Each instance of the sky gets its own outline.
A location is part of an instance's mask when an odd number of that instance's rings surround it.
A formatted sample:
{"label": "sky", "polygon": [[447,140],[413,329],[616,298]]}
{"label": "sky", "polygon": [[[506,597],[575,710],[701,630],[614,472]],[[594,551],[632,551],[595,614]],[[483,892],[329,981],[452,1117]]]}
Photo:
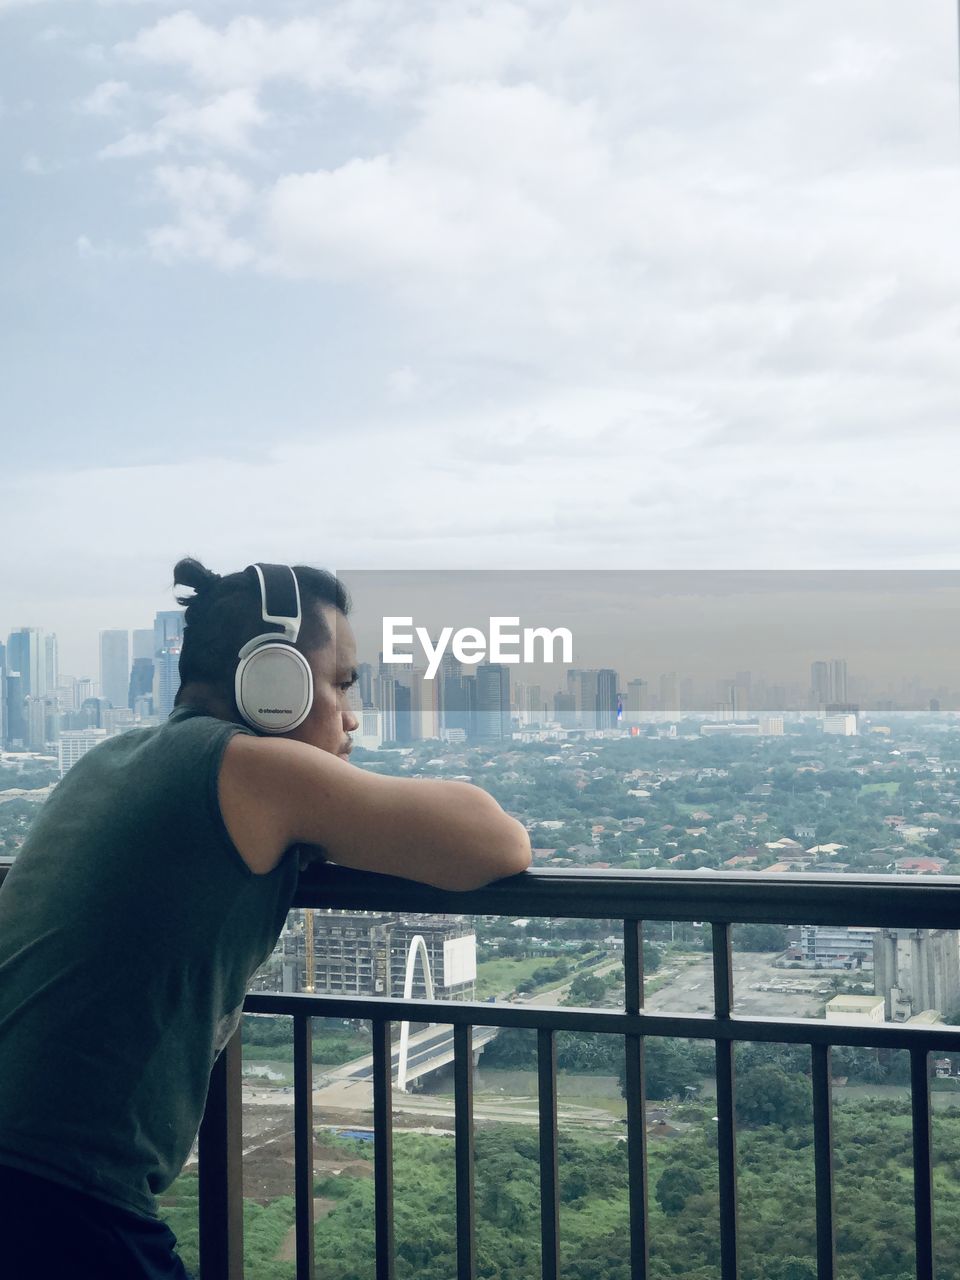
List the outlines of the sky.
{"label": "sky", "polygon": [[960,417],[960,101],[956,5],[895,0],[484,0],[274,0],[268,4],[150,0],[0,0],[0,296],[3,456],[0,472],[0,630],[35,624],[58,632],[66,670],[95,671],[98,628],[148,625],[156,608],[169,607],[172,563],[189,552],[223,573],[260,558],[372,569],[940,569],[957,567],[957,424]]}

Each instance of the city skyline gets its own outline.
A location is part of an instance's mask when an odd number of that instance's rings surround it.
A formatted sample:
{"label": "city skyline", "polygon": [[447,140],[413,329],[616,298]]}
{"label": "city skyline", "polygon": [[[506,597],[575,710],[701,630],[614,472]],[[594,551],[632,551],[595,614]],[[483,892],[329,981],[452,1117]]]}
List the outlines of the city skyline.
{"label": "city skyline", "polygon": [[[486,626],[490,617],[521,617],[521,624],[554,627],[569,624],[576,643],[571,666],[615,667],[626,680],[638,677],[650,680],[675,671],[697,680],[735,679],[736,672],[746,670],[771,684],[808,682],[811,663],[844,657],[854,678],[870,687],[915,682],[952,692],[960,687],[960,672],[952,648],[955,620],[960,614],[960,573],[953,571],[570,571],[467,571],[339,570],[354,599],[350,620],[357,635],[361,661],[375,661],[382,647],[382,618],[415,614],[435,635],[443,624]],[[0,636],[26,626],[56,637],[59,668],[77,677],[99,679],[99,635],[115,630],[141,634],[154,625],[139,617],[126,628],[99,626],[86,635],[18,617],[7,600],[8,617],[0,619]],[[179,615],[170,591],[148,616]],[[549,675],[549,668],[526,666],[527,679]],[[541,681],[553,688],[562,684],[563,676]]]}

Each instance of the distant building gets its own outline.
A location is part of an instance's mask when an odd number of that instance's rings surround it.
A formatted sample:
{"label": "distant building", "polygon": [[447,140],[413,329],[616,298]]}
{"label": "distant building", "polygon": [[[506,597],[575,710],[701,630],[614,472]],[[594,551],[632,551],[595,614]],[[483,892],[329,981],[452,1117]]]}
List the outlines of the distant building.
{"label": "distant building", "polygon": [[129,634],[127,630],[112,629],[101,631],[99,639],[100,663],[100,695],[114,707],[123,708],[128,706],[130,666],[129,645]]}
{"label": "distant building", "polygon": [[[283,990],[305,990],[333,994],[400,996],[403,992],[407,957],[412,939],[419,934],[424,938],[436,994],[443,999],[470,999],[474,996],[476,975],[476,937],[473,927],[464,916],[437,916],[404,918],[387,913],[318,910],[297,913],[299,920],[292,918],[278,945],[282,960],[281,967]],[[313,929],[313,976],[307,973],[307,940],[303,931],[311,921]],[[421,958],[414,967],[413,996],[425,994]]]}
{"label": "distant building", "polygon": [[830,735],[843,736],[856,736],[858,732],[857,723],[857,716],[853,714],[839,714],[825,717],[823,724],[823,732]]}
{"label": "distant building", "polygon": [[503,664],[483,663],[476,670],[476,713],[471,727],[475,738],[482,741],[497,741],[510,737],[511,727],[510,698],[510,677],[509,668]]}
{"label": "distant building", "polygon": [[904,1021],[924,1011],[937,1010],[944,1015],[952,1014],[960,1005],[960,935],[956,930],[882,929],[876,932],[874,940],[874,976],[876,993],[884,997],[887,1019],[895,1021]]}
{"label": "distant building", "polygon": [[45,636],[43,644],[44,664],[44,675],[45,693],[49,695],[58,689],[60,683],[59,670],[59,658],[57,635],[52,633]]}
{"label": "distant building", "polygon": [[131,709],[135,711],[143,699],[148,699],[152,711],[152,697],[155,667],[152,655],[148,657],[134,656],[130,676],[127,705]]}
{"label": "distant building", "polygon": [[21,627],[9,633],[6,649],[6,667],[8,675],[15,672],[20,675],[20,692],[23,699],[29,696],[40,697],[45,693],[45,666],[43,658],[42,636],[39,627]]}
{"label": "distant building", "polygon": [[802,925],[800,929],[800,956],[803,963],[810,967],[855,970],[872,961],[874,954],[874,938],[877,931],[872,927],[856,927],[821,925]]}
{"label": "distant building", "polygon": [[173,709],[175,698],[179,688],[179,660],[185,623],[183,610],[166,610],[156,612],[153,631],[154,657],[153,710],[157,717],[166,718]]}
{"label": "distant building", "polygon": [[700,735],[705,737],[716,736],[741,737],[760,737],[761,727],[758,722],[739,723],[730,721],[718,723],[705,723],[700,726]]}
{"label": "distant building", "polygon": [[646,693],[647,686],[644,680],[638,678],[629,681],[627,685],[627,693],[625,715],[625,722],[629,725],[639,725],[642,721],[645,709]]}
{"label": "distant building", "polygon": [[860,1024],[869,1023],[882,1023],[884,1019],[885,1003],[882,995],[848,995],[842,994],[832,998],[825,1006],[826,1018],[828,1022],[836,1022]]}

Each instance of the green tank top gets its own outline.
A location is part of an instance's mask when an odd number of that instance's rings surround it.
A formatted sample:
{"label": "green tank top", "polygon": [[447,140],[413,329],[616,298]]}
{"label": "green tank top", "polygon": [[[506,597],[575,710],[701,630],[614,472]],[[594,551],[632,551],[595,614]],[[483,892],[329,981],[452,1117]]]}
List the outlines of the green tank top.
{"label": "green tank top", "polygon": [[248,979],[273,950],[292,901],[298,874],[296,849],[289,849],[273,872],[252,874],[230,840],[219,809],[217,783],[222,754],[233,733],[250,731],[182,707],[162,725],[107,739],[73,766],[44,805],[0,890],[0,1163],[24,1170],[153,1217],[158,1196],[179,1174],[198,1131],[214,1059],[236,1027]]}

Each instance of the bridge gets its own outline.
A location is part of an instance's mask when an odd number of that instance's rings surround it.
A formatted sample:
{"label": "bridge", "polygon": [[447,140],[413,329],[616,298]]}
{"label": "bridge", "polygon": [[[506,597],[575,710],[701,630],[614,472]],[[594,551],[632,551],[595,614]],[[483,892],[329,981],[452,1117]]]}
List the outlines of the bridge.
{"label": "bridge", "polygon": [[[406,1082],[419,1079],[441,1069],[454,1061],[454,1037],[452,1025],[437,1024],[410,1035],[406,1066]],[[374,1073],[374,1061],[371,1053],[324,1073],[329,1084],[371,1081]],[[481,1050],[500,1033],[497,1027],[477,1027],[473,1037],[473,1048],[475,1061]],[[392,1049],[391,1072],[396,1081],[400,1062],[401,1047],[398,1042]]]}

